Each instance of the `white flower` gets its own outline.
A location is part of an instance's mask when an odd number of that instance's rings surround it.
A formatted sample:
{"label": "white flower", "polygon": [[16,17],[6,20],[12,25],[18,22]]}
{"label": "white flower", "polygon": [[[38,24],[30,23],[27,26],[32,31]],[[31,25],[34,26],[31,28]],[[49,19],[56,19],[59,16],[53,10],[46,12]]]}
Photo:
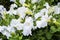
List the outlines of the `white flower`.
{"label": "white flower", "polygon": [[10,36],[11,38],[11,34],[7,31],[5,30],[1,33],[7,37],[8,40]]}
{"label": "white flower", "polygon": [[31,0],[32,5],[33,4],[39,1],[40,0]]}
{"label": "white flower", "polygon": [[13,9],[18,6],[15,4],[11,4],[10,9]]}
{"label": "white flower", "polygon": [[16,2],[16,0],[10,0],[10,2]]}
{"label": "white flower", "polygon": [[33,19],[30,17],[26,17],[23,29],[23,34],[24,36],[33,35],[31,34],[31,30],[34,26],[33,25]]}
{"label": "white flower", "polygon": [[10,26],[18,28],[16,29],[18,30],[22,30],[23,24],[19,22],[21,21],[14,19],[13,18],[10,24]]}
{"label": "white flower", "polygon": [[49,17],[48,14],[45,14],[45,15],[41,17],[41,20],[47,21],[51,19],[49,18],[53,17],[50,15]]}
{"label": "white flower", "polygon": [[46,14],[48,14],[48,10],[45,8],[41,10],[41,11],[34,15],[35,19],[38,19],[36,18],[41,17],[45,15]]}
{"label": "white flower", "polygon": [[42,16],[40,21],[36,21],[36,25],[38,26],[35,26],[39,28],[47,26],[48,19],[49,21],[52,16],[48,16],[48,14],[47,14],[43,16]]}
{"label": "white flower", "polygon": [[8,27],[5,26],[1,26],[0,28],[0,32],[4,35],[9,39],[10,35],[11,37],[10,33],[5,29]]}
{"label": "white flower", "polygon": [[60,7],[60,3],[59,1],[57,6]]}
{"label": "white flower", "polygon": [[6,26],[0,26],[0,32],[4,31],[6,28]]}
{"label": "white flower", "polygon": [[22,18],[24,18],[26,14],[25,13],[27,9],[26,7],[21,7],[17,9],[17,11],[18,15]]}
{"label": "white flower", "polygon": [[54,12],[55,14],[59,14],[60,12],[60,7],[56,6],[54,8]]}
{"label": "white flower", "polygon": [[39,17],[43,16],[43,13],[39,12],[38,13],[34,15],[35,19],[37,19]]}
{"label": "white flower", "polygon": [[6,12],[6,10],[3,5],[0,5],[0,13],[3,13],[5,10]]}
{"label": "white flower", "polygon": [[30,27],[28,27],[24,26],[23,33],[24,36],[32,35],[31,32],[31,31]]}
{"label": "white flower", "polygon": [[54,6],[54,13],[56,14],[60,14],[60,4],[59,2],[57,6]]}
{"label": "white flower", "polygon": [[43,5],[46,6],[47,9],[51,8],[50,7],[48,3],[47,2]]}
{"label": "white flower", "polygon": [[15,10],[9,10],[7,13],[11,15],[14,15],[12,14],[16,15],[17,11]]}
{"label": "white flower", "polygon": [[26,0],[19,0],[19,2],[23,5],[24,4]]}
{"label": "white flower", "polygon": [[2,32],[4,30],[3,27],[0,26],[0,32]]}
{"label": "white flower", "polygon": [[18,29],[16,30],[22,30],[23,28],[23,24],[19,24],[16,28]]}
{"label": "white flower", "polygon": [[23,23],[20,22],[21,19],[18,19],[17,22],[19,22],[17,28],[16,26],[17,30],[22,30],[23,28]]}
{"label": "white flower", "polygon": [[47,22],[42,20],[40,21],[36,21],[37,27],[40,28],[47,26]]}
{"label": "white flower", "polygon": [[2,38],[0,38],[0,40],[2,40]]}
{"label": "white flower", "polygon": [[10,22],[10,26],[14,27],[18,26],[19,22],[18,23],[17,19],[12,19],[11,24]]}
{"label": "white flower", "polygon": [[24,25],[27,26],[29,26],[33,28],[33,18],[32,17],[28,17],[28,15],[25,19]]}
{"label": "white flower", "polygon": [[17,10],[14,10],[15,6],[16,7],[18,6],[16,4],[12,4],[10,7],[10,10],[6,12],[11,15],[13,14],[16,15],[17,14]]}
{"label": "white flower", "polygon": [[6,29],[7,31],[11,33],[14,32],[15,34],[15,30],[14,27],[8,26]]}
{"label": "white flower", "polygon": [[0,13],[2,16],[2,18],[6,18],[5,17],[4,15],[7,14],[3,12],[6,12],[6,8],[5,10],[4,6],[0,5]]}

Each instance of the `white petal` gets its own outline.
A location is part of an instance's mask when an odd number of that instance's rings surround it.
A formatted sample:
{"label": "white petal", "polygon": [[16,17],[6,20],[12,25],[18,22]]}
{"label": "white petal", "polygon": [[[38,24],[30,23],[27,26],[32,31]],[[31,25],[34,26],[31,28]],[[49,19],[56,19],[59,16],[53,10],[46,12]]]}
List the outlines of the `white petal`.
{"label": "white petal", "polygon": [[1,33],[7,37],[8,40],[10,36],[11,38],[11,34],[9,32],[5,31],[4,31]]}
{"label": "white petal", "polygon": [[10,0],[10,2],[16,2],[16,0]]}
{"label": "white petal", "polygon": [[24,18],[26,14],[25,13],[27,9],[26,7],[21,7],[17,9],[17,11],[18,15],[22,18]]}
{"label": "white petal", "polygon": [[38,28],[42,28],[46,26],[47,26],[47,22],[42,20],[43,21],[37,21],[36,23]]}
{"label": "white petal", "polygon": [[60,12],[60,8],[57,6],[55,6],[54,10],[55,14],[59,14]]}
{"label": "white petal", "polygon": [[46,3],[45,2],[44,7],[45,5],[48,10],[50,7],[48,3]]}
{"label": "white petal", "polygon": [[2,38],[0,38],[0,40],[2,40]]}
{"label": "white petal", "polygon": [[31,28],[32,30],[34,26],[33,25],[33,19],[30,17],[26,17],[24,24],[23,31],[23,35],[25,36],[32,35],[31,32]]}
{"label": "white petal", "polygon": [[39,1],[37,0],[31,0],[32,5],[33,4]]}

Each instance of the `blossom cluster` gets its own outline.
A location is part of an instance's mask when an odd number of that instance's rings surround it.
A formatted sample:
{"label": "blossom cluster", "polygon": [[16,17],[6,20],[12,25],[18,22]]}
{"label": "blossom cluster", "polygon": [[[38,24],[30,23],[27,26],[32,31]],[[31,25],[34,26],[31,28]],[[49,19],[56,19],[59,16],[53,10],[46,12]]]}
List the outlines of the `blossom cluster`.
{"label": "blossom cluster", "polygon": [[[6,8],[5,9],[3,5],[0,5],[0,17],[2,17],[3,19],[5,19],[5,16],[6,14],[9,14],[9,15],[18,15],[19,17],[18,19],[12,19],[10,23],[8,26],[2,25],[2,26],[0,26],[0,31],[3,35],[6,35],[7,39],[9,39],[9,37],[11,37],[11,34],[12,32],[15,33],[16,29],[18,30],[22,30],[22,33],[24,36],[29,36],[29,35],[32,35],[32,30],[38,29],[37,28],[43,28],[46,27],[51,20],[51,19],[54,21],[54,24],[56,22],[56,19],[55,18],[53,18],[52,14],[54,15],[54,14],[59,14],[60,13],[60,7],[59,6],[60,6],[60,3],[58,3],[58,5],[55,6],[50,6],[47,2],[43,6],[45,6],[46,7],[40,10],[39,10],[39,12],[36,13],[34,11],[37,8],[35,6],[33,7],[34,9],[32,10],[25,6],[29,6],[27,4],[25,4],[25,2],[26,0],[19,0],[20,4],[23,6],[19,7],[15,4],[16,3],[16,0],[10,0],[11,2],[15,2],[14,4],[11,4],[11,6],[10,6],[10,10],[8,11],[6,10]],[[34,3],[39,2],[39,0],[33,0],[31,1],[33,5]],[[14,8],[17,8],[17,9],[14,9]],[[15,28],[17,28],[15,29]],[[18,7],[18,8],[17,7]],[[36,24],[36,25],[35,25]]]}

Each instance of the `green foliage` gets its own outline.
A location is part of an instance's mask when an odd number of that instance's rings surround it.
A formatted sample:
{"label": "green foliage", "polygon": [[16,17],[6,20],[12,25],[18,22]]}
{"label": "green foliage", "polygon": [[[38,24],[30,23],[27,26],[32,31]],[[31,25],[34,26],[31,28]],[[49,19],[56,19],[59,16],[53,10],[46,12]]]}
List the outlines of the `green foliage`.
{"label": "green foliage", "polygon": [[22,40],[23,35],[22,34],[21,32],[23,32],[18,30],[17,29],[16,33],[12,33],[11,35],[13,36],[8,39],[10,40]]}
{"label": "green foliage", "polygon": [[15,18],[15,16],[7,14],[5,15],[5,19],[2,18],[0,22],[0,25],[3,25],[8,26],[9,25],[11,20]]}

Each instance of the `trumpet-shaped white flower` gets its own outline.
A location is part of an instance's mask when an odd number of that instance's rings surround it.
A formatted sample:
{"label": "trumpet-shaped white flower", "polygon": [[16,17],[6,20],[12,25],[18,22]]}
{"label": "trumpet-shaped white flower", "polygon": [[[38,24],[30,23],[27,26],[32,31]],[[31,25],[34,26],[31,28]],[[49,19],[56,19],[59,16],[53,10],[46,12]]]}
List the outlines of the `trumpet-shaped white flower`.
{"label": "trumpet-shaped white flower", "polygon": [[59,14],[60,12],[60,7],[56,6],[55,5],[54,10],[55,14]]}
{"label": "trumpet-shaped white flower", "polygon": [[39,17],[43,16],[43,13],[39,12],[38,13],[34,15],[35,19],[37,19]]}
{"label": "trumpet-shaped white flower", "polygon": [[27,9],[26,7],[21,7],[17,9],[17,12],[20,17],[20,18],[24,18],[26,14],[25,13]]}
{"label": "trumpet-shaped white flower", "polygon": [[12,14],[16,15],[17,11],[15,10],[9,10],[7,13],[11,15],[14,15]]}
{"label": "trumpet-shaped white flower", "polygon": [[47,26],[47,22],[43,20],[39,21],[36,22],[38,28],[41,28]]}
{"label": "trumpet-shaped white flower", "polygon": [[60,4],[59,2],[57,6],[54,6],[54,13],[56,14],[60,14]]}
{"label": "trumpet-shaped white flower", "polygon": [[46,6],[47,9],[51,8],[50,7],[48,3],[47,2],[43,5]]}
{"label": "trumpet-shaped white flower", "polygon": [[14,27],[8,26],[6,29],[7,31],[11,33],[14,32],[15,34],[15,30]]}
{"label": "trumpet-shaped white flower", "polygon": [[17,19],[12,19],[11,24],[10,22],[10,26],[14,27],[18,26],[19,22],[18,23]]}
{"label": "trumpet-shaped white flower", "polygon": [[42,19],[41,20],[47,21],[51,19],[49,18],[52,18],[52,16],[48,16],[48,14],[46,14],[40,18]]}
{"label": "trumpet-shaped white flower", "polygon": [[15,4],[11,4],[10,9],[13,9],[18,6]]}
{"label": "trumpet-shaped white flower", "polygon": [[0,13],[2,18],[5,18],[4,14],[5,15],[4,11],[5,12],[6,12],[6,8],[5,10],[4,6],[0,5]]}
{"label": "trumpet-shaped white flower", "polygon": [[42,16],[40,21],[36,21],[36,24],[38,28],[39,28],[47,26],[48,19],[49,21],[52,16],[48,16],[48,14],[47,14],[43,16]]}
{"label": "trumpet-shaped white flower", "polygon": [[34,15],[35,19],[38,19],[36,18],[41,17],[45,15],[46,14],[48,14],[48,10],[45,8],[41,10],[41,11]]}
{"label": "trumpet-shaped white flower", "polygon": [[22,30],[23,24],[19,22],[21,21],[14,19],[13,19],[10,24],[10,26],[18,28],[16,29],[18,30]]}
{"label": "trumpet-shaped white flower", "polygon": [[7,37],[8,40],[10,36],[11,38],[11,34],[7,31],[5,30],[2,32],[1,33]]}
{"label": "trumpet-shaped white flower", "polygon": [[0,32],[4,31],[7,27],[5,26],[0,26]]}
{"label": "trumpet-shaped white flower", "polygon": [[24,36],[32,35],[31,32],[31,31],[30,27],[28,27],[24,26],[23,33]]}
{"label": "trumpet-shaped white flower", "polygon": [[26,18],[23,29],[23,34],[24,36],[33,35],[31,34],[31,30],[34,26],[33,25],[33,19],[30,17],[26,17]]}
{"label": "trumpet-shaped white flower", "polygon": [[0,13],[3,13],[5,10],[6,12],[6,10],[3,5],[0,5]]}
{"label": "trumpet-shaped white flower", "polygon": [[1,26],[0,28],[0,32],[4,35],[9,39],[10,35],[11,37],[10,33],[5,29],[8,27],[5,26]]}
{"label": "trumpet-shaped white flower", "polygon": [[16,7],[18,6],[16,4],[12,4],[10,7],[10,10],[6,12],[11,15],[13,14],[16,15],[17,14],[17,10],[14,10],[15,6]]}

